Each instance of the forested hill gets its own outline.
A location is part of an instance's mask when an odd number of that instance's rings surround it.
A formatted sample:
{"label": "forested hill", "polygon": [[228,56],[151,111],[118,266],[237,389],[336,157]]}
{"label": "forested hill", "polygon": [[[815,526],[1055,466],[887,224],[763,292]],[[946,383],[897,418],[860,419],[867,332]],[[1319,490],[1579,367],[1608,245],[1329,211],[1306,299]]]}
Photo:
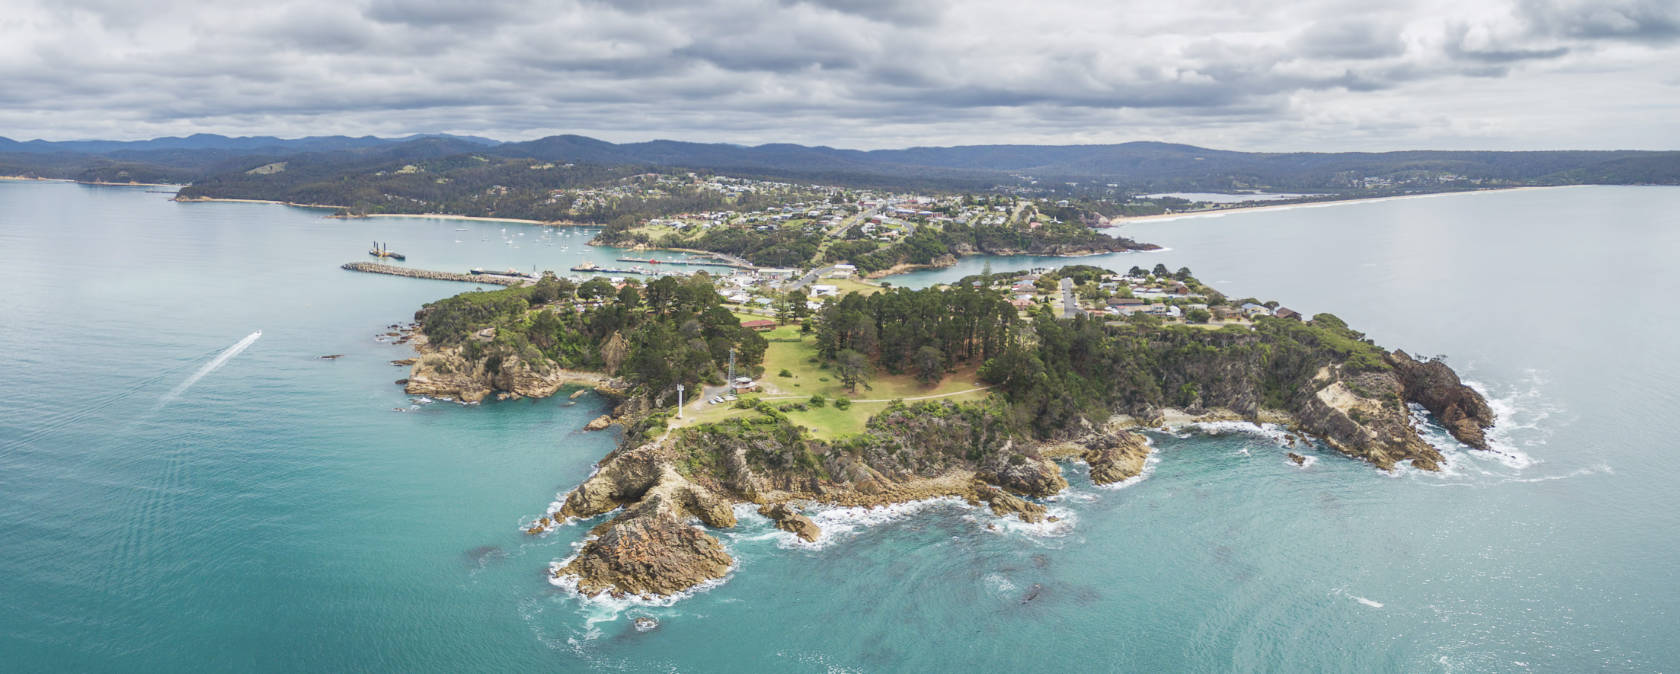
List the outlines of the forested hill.
{"label": "forested hill", "polygon": [[740,176],[868,187],[991,189],[1177,191],[1251,189],[1304,192],[1343,192],[1404,187],[1411,191],[1495,186],[1591,183],[1680,184],[1680,151],[1407,151],[1376,153],[1250,153],[1153,142],[1100,145],[986,145],[863,151],[787,144],[743,145],[696,143],[666,140],[617,144],[574,134],[499,145],[489,139],[445,135],[401,138],[316,137],[288,140],[266,137],[233,138],[199,135],[141,141],[18,142],[0,137],[0,174],[87,179],[161,178],[190,183],[243,172],[283,159],[308,157],[312,175],[335,181],[393,168],[410,159],[469,153],[487,158],[600,165],[698,169]]}

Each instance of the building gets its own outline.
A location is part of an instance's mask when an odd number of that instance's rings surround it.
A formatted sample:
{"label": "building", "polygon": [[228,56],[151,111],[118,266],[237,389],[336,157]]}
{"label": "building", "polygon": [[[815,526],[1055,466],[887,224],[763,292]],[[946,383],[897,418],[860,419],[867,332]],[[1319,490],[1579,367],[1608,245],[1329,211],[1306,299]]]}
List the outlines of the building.
{"label": "building", "polygon": [[810,286],[810,296],[814,297],[837,296],[839,293],[839,286],[826,284],[814,284]]}
{"label": "building", "polygon": [[754,319],[740,322],[742,327],[758,331],[766,331],[774,329],[777,325],[776,321],[768,319]]}
{"label": "building", "polygon": [[759,274],[761,278],[773,280],[785,280],[793,278],[796,275],[797,271],[793,269],[777,268],[769,268],[759,270]]}
{"label": "building", "polygon": [[1284,307],[1280,307],[1272,314],[1279,318],[1291,319],[1299,321],[1302,320],[1301,315],[1295,311]]}
{"label": "building", "polygon": [[749,377],[742,376],[735,379],[731,384],[732,388],[738,392],[750,392],[758,390],[758,385]]}
{"label": "building", "polygon": [[850,278],[856,274],[856,269],[855,265],[849,264],[835,264],[826,276],[829,278],[837,278],[841,279]]}

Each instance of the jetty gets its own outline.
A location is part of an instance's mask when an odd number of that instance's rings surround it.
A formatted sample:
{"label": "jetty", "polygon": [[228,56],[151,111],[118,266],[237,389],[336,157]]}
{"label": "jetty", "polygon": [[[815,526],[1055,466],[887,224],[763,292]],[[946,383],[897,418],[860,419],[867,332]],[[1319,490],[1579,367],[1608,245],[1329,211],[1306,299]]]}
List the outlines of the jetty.
{"label": "jetty", "polygon": [[749,265],[741,265],[725,261],[683,260],[664,260],[652,258],[645,258],[622,257],[615,260],[619,262],[625,262],[660,265],[705,266],[736,268],[753,268]]}
{"label": "jetty", "polygon": [[485,273],[475,274],[456,273],[428,270],[365,262],[351,262],[340,266],[345,270],[431,280],[455,281],[469,283],[515,286],[534,283],[533,279],[511,277]]}

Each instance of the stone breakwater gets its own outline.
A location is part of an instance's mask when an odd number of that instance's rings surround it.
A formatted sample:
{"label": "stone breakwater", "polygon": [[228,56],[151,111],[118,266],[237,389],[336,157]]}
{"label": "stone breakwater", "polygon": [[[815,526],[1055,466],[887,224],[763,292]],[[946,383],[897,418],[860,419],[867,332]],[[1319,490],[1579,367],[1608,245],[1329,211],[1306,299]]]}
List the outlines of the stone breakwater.
{"label": "stone breakwater", "polygon": [[382,274],[412,278],[514,286],[528,284],[531,280],[491,275],[479,275],[444,272],[364,262],[352,262],[341,265],[342,269],[360,272]]}

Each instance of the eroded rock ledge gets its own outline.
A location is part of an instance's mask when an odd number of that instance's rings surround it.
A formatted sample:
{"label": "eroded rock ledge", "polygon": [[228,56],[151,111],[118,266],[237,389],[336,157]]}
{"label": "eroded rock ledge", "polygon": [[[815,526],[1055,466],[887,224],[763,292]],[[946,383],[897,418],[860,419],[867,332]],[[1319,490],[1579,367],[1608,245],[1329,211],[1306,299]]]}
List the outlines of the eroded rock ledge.
{"label": "eroded rock ledge", "polygon": [[1259,409],[1254,393],[1235,386],[1205,388],[1210,405],[1189,415],[1164,409],[1116,416],[1101,425],[1084,422],[1053,442],[1030,441],[1007,430],[1002,404],[896,403],[869,420],[865,433],[831,442],[819,441],[772,412],[677,430],[656,440],[639,439],[633,430],[621,447],[602,460],[597,473],[566,495],[562,506],[533,525],[530,533],[541,533],[570,518],[587,518],[619,510],[616,516],[596,526],[577,556],[556,571],[559,576],[576,576],[578,589],[586,594],[669,595],[727,575],[733,563],[721,543],[694,522],[713,529],[734,527],[734,504],[753,504],[780,528],[808,541],[820,540],[823,532],[790,504],[819,503],[843,506],[873,506],[955,496],[999,515],[1034,524],[1050,519],[1042,500],[1068,487],[1056,459],[1085,461],[1095,485],[1118,483],[1142,474],[1151,450],[1146,438],[1126,429],[1216,419],[1281,422],[1343,453],[1388,470],[1405,461],[1422,470],[1438,470],[1442,455],[1419,437],[1404,403],[1413,401],[1429,409],[1453,435],[1471,447],[1483,447],[1492,416],[1483,399],[1440,362],[1419,362],[1397,351],[1389,356],[1392,369],[1349,373],[1327,365],[1289,399],[1289,409]]}

